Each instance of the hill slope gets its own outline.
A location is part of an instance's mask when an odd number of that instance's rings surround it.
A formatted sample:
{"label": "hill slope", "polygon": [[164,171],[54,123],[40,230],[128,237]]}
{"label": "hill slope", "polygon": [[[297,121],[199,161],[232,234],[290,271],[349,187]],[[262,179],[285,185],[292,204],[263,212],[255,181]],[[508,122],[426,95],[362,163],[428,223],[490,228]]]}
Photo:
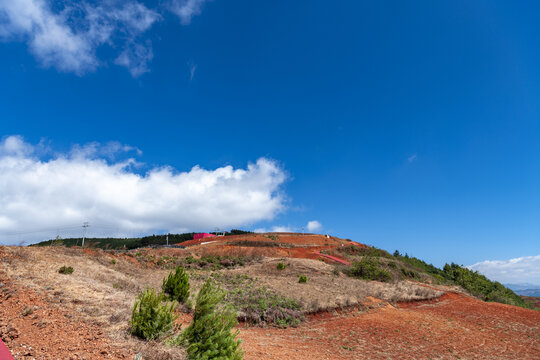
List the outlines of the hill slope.
{"label": "hill slope", "polygon": [[[183,359],[185,350],[159,342],[147,343],[131,336],[129,330],[130,308],[138,292],[148,286],[159,289],[163,278],[177,265],[187,268],[194,295],[205,279],[211,277],[230,293],[227,298],[235,307],[242,323],[239,327],[247,359],[356,359],[362,356],[374,359],[393,358],[478,358],[483,359],[540,358],[540,312],[503,304],[487,303],[471,296],[442,270],[418,260],[333,237],[282,233],[241,235],[187,242],[184,249],[161,248],[126,251],[108,251],[57,246],[21,248],[0,246],[0,320],[0,336],[19,358],[25,358],[25,351],[30,351],[32,357],[56,359],[73,354],[90,358],[133,358],[134,352],[143,355],[145,359]],[[191,313],[180,307],[178,325],[184,327],[191,321]],[[72,265],[75,271],[70,275],[58,274],[58,268]],[[79,335],[66,339],[76,324]],[[350,267],[337,262],[333,258],[350,262]],[[305,276],[307,282],[299,283],[300,275]],[[370,281],[371,276],[385,281]]]}

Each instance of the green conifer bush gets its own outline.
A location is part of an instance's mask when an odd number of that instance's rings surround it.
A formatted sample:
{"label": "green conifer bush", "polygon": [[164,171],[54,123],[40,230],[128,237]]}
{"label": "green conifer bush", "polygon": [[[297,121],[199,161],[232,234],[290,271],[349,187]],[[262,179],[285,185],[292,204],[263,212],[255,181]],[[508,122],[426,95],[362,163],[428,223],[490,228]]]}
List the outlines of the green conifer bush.
{"label": "green conifer bush", "polygon": [[162,304],[164,299],[163,295],[155,292],[155,290],[147,288],[145,291],[140,292],[132,308],[132,317],[130,322],[131,332],[134,335],[144,339],[151,340],[155,339],[168,332],[173,328],[175,321],[177,317],[174,313],[175,303]]}
{"label": "green conifer bush", "polygon": [[236,313],[230,305],[225,305],[222,303],[226,293],[211,280],[209,278],[202,287],[197,296],[193,321],[182,334],[182,338],[187,346],[188,359],[193,360],[208,360],[212,359],[235,360],[239,360],[243,358],[243,353],[240,347],[240,340],[237,339],[238,331],[232,332],[232,330],[237,324]]}
{"label": "green conifer bush", "polygon": [[164,293],[168,294],[172,299],[177,301],[181,303],[185,303],[189,298],[190,294],[190,290],[189,277],[186,271],[179,265],[174,272],[170,272],[167,278],[163,279],[162,289]]}

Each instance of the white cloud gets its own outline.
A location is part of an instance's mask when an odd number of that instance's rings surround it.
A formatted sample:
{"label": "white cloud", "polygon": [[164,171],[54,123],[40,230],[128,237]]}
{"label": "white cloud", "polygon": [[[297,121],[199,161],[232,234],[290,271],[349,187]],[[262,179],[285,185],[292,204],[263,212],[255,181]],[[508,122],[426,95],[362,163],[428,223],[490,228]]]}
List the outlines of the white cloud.
{"label": "white cloud", "polygon": [[295,232],[295,229],[294,229],[289,226],[281,226],[277,225],[270,228],[271,229],[263,228],[257,228],[252,232],[259,233],[278,232]]}
{"label": "white cloud", "polygon": [[516,284],[523,283],[532,283],[540,286],[540,255],[535,256],[528,256],[516,258],[508,260],[488,260],[468,266],[469,269],[478,271],[490,279],[504,283],[512,283]]}
{"label": "white cloud", "polygon": [[130,72],[133,77],[138,77],[143,74],[150,71],[148,64],[153,58],[153,54],[151,44],[145,46],[135,43],[133,43],[128,45],[120,55],[115,59],[114,63],[118,65],[124,66],[129,69]]}
{"label": "white cloud", "polygon": [[[279,189],[286,179],[285,172],[272,160],[261,158],[244,169],[235,169],[230,165],[207,171],[197,166],[186,172],[179,172],[168,166],[152,168],[144,174],[136,173],[133,169],[134,160],[108,161],[103,156],[119,151],[138,151],[133,148],[116,143],[106,145],[103,151],[97,143],[76,147],[69,153],[56,155],[47,159],[39,158],[36,146],[26,143],[21,137],[10,136],[0,142],[0,237],[2,242],[15,243],[19,240],[5,235],[10,233],[36,231],[42,229],[59,227],[64,224],[77,224],[87,220],[92,224],[108,225],[125,234],[158,230],[175,232],[218,228],[231,228],[271,219],[278,213],[284,210],[284,197]],[[26,241],[37,240],[25,238]]]}
{"label": "white cloud", "polygon": [[202,10],[203,5],[208,0],[169,0],[169,7],[170,11],[177,15],[183,25],[188,25],[193,17],[200,14]]}
{"label": "white cloud", "polygon": [[314,221],[309,221],[307,225],[307,230],[310,232],[315,232],[320,230],[321,228],[322,230],[322,225],[319,221],[313,220]]}
{"label": "white cloud", "polygon": [[53,0],[23,0],[11,1],[0,1],[0,38],[6,41],[26,41],[30,50],[44,67],[54,67],[60,71],[71,72],[81,75],[95,70],[102,62],[96,57],[96,50],[101,46],[108,44],[114,49],[122,49],[116,63],[128,68],[133,76],[138,76],[147,71],[147,64],[152,58],[152,51],[148,41],[141,43],[138,38],[161,18],[158,13],[135,1],[122,1],[104,0],[93,6],[85,3],[69,0],[53,7]]}
{"label": "white cloud", "polygon": [[272,232],[295,232],[293,231],[295,230],[288,226],[275,226],[272,228]]}

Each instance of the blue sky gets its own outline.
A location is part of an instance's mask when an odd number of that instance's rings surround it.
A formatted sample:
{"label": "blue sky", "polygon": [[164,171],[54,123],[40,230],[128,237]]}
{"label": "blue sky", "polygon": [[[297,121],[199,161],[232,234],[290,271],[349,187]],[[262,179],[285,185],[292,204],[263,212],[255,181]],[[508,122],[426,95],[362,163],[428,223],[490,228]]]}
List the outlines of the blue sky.
{"label": "blue sky", "polygon": [[[53,186],[59,183],[60,162],[91,171],[104,171],[118,189],[135,175],[164,192],[156,194],[134,187],[141,204],[166,208],[171,219],[160,223],[160,211],[131,213],[97,199],[65,203],[57,197],[58,214],[31,225],[6,210],[0,214],[0,231],[10,235],[22,229],[52,228],[84,219],[98,223],[87,207],[98,213],[116,209],[123,229],[134,229],[134,222],[146,223],[136,231],[205,230],[217,221],[222,226],[272,230],[276,226],[300,231],[310,221],[319,221],[317,231],[411,254],[440,266],[449,260],[462,264],[538,256],[540,252],[540,125],[538,103],[540,90],[538,2],[478,1],[433,2],[429,1],[234,1],[216,0],[126,1],[54,2],[47,0],[22,0],[13,4],[0,3],[0,111],[3,160],[27,161],[57,169],[32,185],[31,190],[21,185],[36,168],[12,167],[11,202],[4,196],[4,208],[23,210],[25,201],[47,213]],[[206,176],[222,179],[200,194],[201,206],[176,193],[175,186],[191,187],[182,174],[196,182]],[[219,191],[219,205],[235,204],[224,212],[246,215],[229,218],[210,205]],[[535,272],[525,280],[540,283],[539,260],[534,260],[528,269]],[[181,207],[172,207],[148,199],[166,199],[171,190]],[[171,173],[151,182],[147,175],[166,167]],[[135,162],[116,171],[110,169],[131,157]],[[73,188],[73,194],[91,190],[91,185]],[[192,172],[196,164],[206,171]]]}

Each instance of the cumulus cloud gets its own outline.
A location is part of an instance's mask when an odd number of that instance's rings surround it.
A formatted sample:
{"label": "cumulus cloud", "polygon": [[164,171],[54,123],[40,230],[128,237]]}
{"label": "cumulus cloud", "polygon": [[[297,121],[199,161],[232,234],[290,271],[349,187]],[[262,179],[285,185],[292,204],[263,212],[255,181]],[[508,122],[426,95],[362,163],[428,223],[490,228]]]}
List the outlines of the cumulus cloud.
{"label": "cumulus cloud", "polygon": [[92,6],[88,3],[71,0],[59,3],[48,0],[18,0],[16,1],[0,1],[0,38],[5,41],[25,41],[28,45],[29,49],[44,67],[53,67],[63,72],[71,72],[81,75],[94,70],[103,63],[96,57],[96,52],[99,47],[107,45],[113,50],[120,49],[120,54],[114,63],[127,67],[134,77],[148,71],[147,64],[152,58],[151,43],[147,40],[142,42],[139,37],[153,26],[161,17],[158,13],[135,1],[103,0]]}
{"label": "cumulus cloud", "polygon": [[188,25],[191,21],[193,17],[200,14],[202,10],[203,5],[208,0],[170,0],[168,8],[169,6],[170,11],[177,15],[183,25]]}
{"label": "cumulus cloud", "polygon": [[[262,157],[244,169],[235,169],[231,165],[209,170],[196,166],[189,171],[180,172],[169,166],[151,168],[143,174],[134,171],[134,159],[115,160],[111,154],[118,152],[137,153],[141,150],[117,143],[111,143],[101,146],[96,143],[75,147],[70,152],[42,158],[38,155],[37,146],[27,143],[19,136],[10,136],[0,141],[0,236],[18,232],[25,232],[88,221],[92,224],[106,224],[125,234],[158,230],[176,232],[235,227],[271,219],[284,209],[284,199],[280,187],[286,179],[285,171],[275,162]],[[16,243],[16,239],[3,236],[2,242]]]}
{"label": "cumulus cloud", "polygon": [[313,220],[314,221],[309,221],[307,225],[307,230],[310,232],[315,232],[320,230],[321,228],[322,230],[322,225],[319,221]]}
{"label": "cumulus cloud", "polygon": [[506,260],[488,260],[468,266],[468,268],[479,272],[491,279],[503,283],[512,283],[516,284],[523,283],[532,283],[540,286],[540,255],[534,256],[527,256]]}

